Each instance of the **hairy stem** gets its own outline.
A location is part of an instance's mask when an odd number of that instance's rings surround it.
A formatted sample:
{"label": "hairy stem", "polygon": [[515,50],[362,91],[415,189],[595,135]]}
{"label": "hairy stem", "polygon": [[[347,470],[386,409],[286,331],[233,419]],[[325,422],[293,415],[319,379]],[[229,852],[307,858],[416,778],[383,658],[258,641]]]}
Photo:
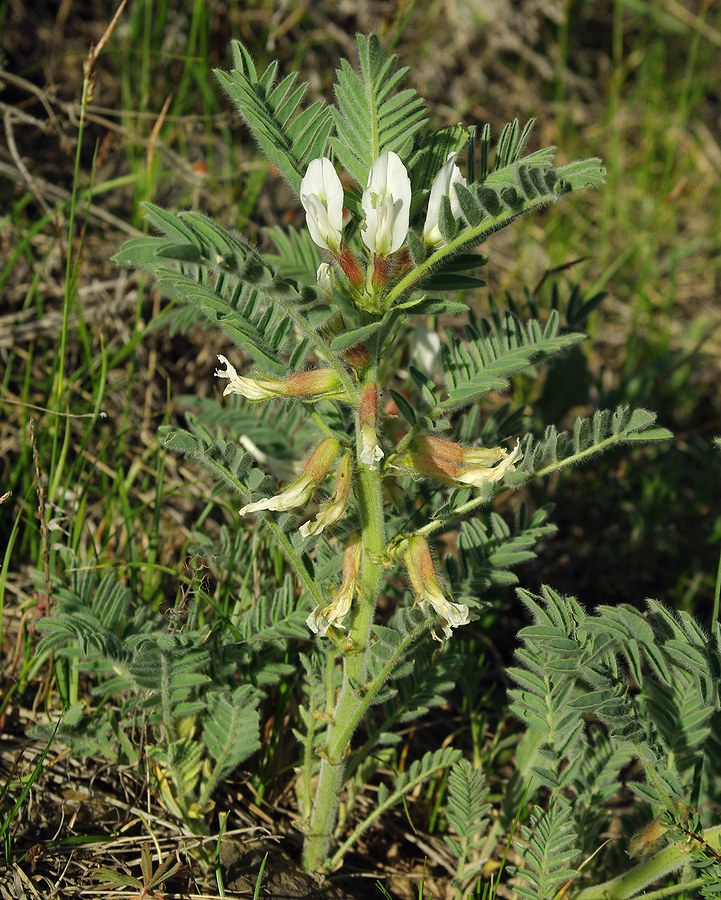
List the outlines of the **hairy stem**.
{"label": "hairy stem", "polygon": [[363,694],[367,675],[370,636],[382,574],[382,556],[385,544],[385,530],[380,473],[376,467],[367,465],[361,461],[362,442],[360,420],[357,426],[358,477],[357,484],[361,526],[362,551],[359,598],[352,611],[349,630],[351,649],[343,658],[343,684],[328,732],[320,770],[313,811],[303,853],[303,863],[307,870],[319,871],[325,868],[337,816],[337,809],[345,779],[346,765],[351,739],[367,708]]}
{"label": "hairy stem", "polygon": [[[626,900],[668,875],[684,867],[689,861],[690,848],[687,842],[670,844],[650,858],[645,860],[623,875],[598,885],[583,889],[577,894],[578,900]],[[717,847],[721,836],[721,826],[715,826],[704,830],[703,839],[713,847]],[[665,888],[653,893],[654,897],[673,896],[672,892],[664,893]]]}

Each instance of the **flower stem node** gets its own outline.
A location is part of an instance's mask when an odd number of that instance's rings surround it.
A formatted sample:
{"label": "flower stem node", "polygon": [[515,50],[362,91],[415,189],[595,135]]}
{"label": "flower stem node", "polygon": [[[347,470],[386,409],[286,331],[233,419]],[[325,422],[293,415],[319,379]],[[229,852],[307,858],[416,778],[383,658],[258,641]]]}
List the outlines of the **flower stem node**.
{"label": "flower stem node", "polygon": [[215,373],[216,377],[230,380],[223,392],[223,396],[234,393],[239,394],[249,400],[256,402],[278,398],[297,398],[312,402],[323,400],[348,400],[348,396],[340,381],[338,374],[332,369],[317,369],[293,374],[283,379],[277,379],[265,377],[240,376],[233,365],[223,355],[218,355],[218,360],[225,366],[224,370],[218,369]]}
{"label": "flower stem node", "polygon": [[480,488],[502,481],[506,475],[514,471],[516,462],[520,454],[520,443],[510,452],[501,447],[489,448],[467,448],[449,440],[432,435],[421,435],[413,438],[399,461],[410,469],[422,475],[428,476],[450,485]]}
{"label": "flower stem node", "polygon": [[300,184],[300,198],[306,213],[307,226],[314,242],[322,248],[337,252],[341,247],[344,194],[342,184],[330,160],[324,156],[311,161]]}
{"label": "flower stem node", "polygon": [[307,461],[300,477],[279,494],[248,504],[239,510],[241,517],[252,512],[265,511],[285,511],[306,505],[314,494],[319,484],[323,481],[340,450],[340,443],[334,438],[324,438]]}
{"label": "flower stem node", "polygon": [[[455,603],[446,598],[438,581],[428,542],[423,536],[417,534],[410,537],[403,558],[417,602],[422,606],[430,607],[439,618],[444,637],[448,640],[452,635],[452,629],[467,624],[470,620],[470,611],[467,606]],[[441,641],[434,629],[431,630],[435,640]]]}
{"label": "flower stem node", "polygon": [[362,542],[360,533],[356,532],[350,537],[344,553],[342,582],[339,588],[331,594],[332,598],[331,602],[325,606],[318,605],[307,618],[306,623],[311,631],[322,636],[329,635],[329,628],[345,629],[342,621],[350,610],[355,595],[359,588],[359,576],[362,552]]}

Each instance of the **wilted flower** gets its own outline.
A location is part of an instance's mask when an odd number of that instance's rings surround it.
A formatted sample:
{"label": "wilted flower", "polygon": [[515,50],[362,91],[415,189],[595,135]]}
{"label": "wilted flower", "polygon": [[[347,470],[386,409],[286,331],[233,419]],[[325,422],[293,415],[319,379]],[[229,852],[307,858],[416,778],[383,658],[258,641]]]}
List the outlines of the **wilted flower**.
{"label": "wilted flower", "polygon": [[307,226],[314,242],[320,247],[333,251],[339,250],[342,238],[343,200],[343,187],[330,159],[321,156],[311,161],[300,184],[300,198],[306,213]]}
{"label": "wilted flower", "polygon": [[376,469],[380,461],[384,457],[384,453],[379,444],[376,431],[377,423],[377,409],[378,401],[377,384],[369,383],[364,387],[360,397],[359,412],[360,438],[360,450],[359,457],[361,462],[372,469]]}
{"label": "wilted flower", "polygon": [[[429,604],[440,619],[445,638],[451,637],[453,628],[466,624],[470,621],[470,612],[467,606],[454,603],[446,598],[437,579],[429,545],[425,537],[416,534],[410,538],[403,557],[413,591],[419,604]],[[440,641],[434,630],[433,637]]]}
{"label": "wilted flower", "polygon": [[362,195],[361,203],[365,216],[365,222],[361,231],[361,238],[368,249],[377,254],[384,256],[395,252],[403,243],[408,232],[411,200],[411,182],[404,164],[394,152],[388,151],[375,160],[370,169],[368,184]]}
{"label": "wilted flower", "polygon": [[345,453],[337,467],[334,491],[330,498],[322,504],[315,518],[304,523],[299,530],[303,538],[322,533],[324,529],[334,526],[345,514],[350,494],[352,477],[352,469],[351,454]]}
{"label": "wilted flower", "polygon": [[349,540],[344,554],[342,582],[338,590],[333,593],[331,603],[323,607],[317,606],[307,618],[306,623],[311,631],[324,637],[331,626],[344,628],[342,621],[350,610],[357,589],[362,550],[362,544],[360,534],[354,533]]}
{"label": "wilted flower", "polygon": [[420,474],[433,477],[447,484],[462,486],[480,487],[499,482],[509,473],[514,471],[515,464],[520,454],[520,443],[509,453],[505,448],[468,448],[446,439],[430,435],[414,437],[400,461]]}
{"label": "wilted flower", "polygon": [[296,508],[305,505],[312,497],[318,485],[326,476],[340,449],[340,443],[334,438],[325,438],[314,451],[307,461],[300,477],[279,494],[246,505],[239,511],[241,516],[254,512],[265,510],[272,511],[283,511]]}
{"label": "wilted flower", "polygon": [[319,369],[296,373],[284,379],[276,379],[265,377],[246,377],[238,375],[234,366],[223,355],[218,355],[218,360],[225,366],[225,370],[216,370],[215,377],[230,379],[223,392],[224,396],[235,392],[252,401],[260,401],[277,398],[302,398],[309,401],[317,401],[323,399],[347,399],[347,393],[343,387],[336,372],[331,369]]}
{"label": "wilted flower", "polygon": [[462,212],[454,186],[456,184],[467,185],[467,181],[462,175],[455,162],[457,154],[453,152],[448,155],[446,163],[437,174],[431,188],[423,234],[425,243],[430,246],[437,246],[444,241],[438,226],[441,210],[441,203],[444,196],[449,197],[452,214],[456,219],[460,217]]}

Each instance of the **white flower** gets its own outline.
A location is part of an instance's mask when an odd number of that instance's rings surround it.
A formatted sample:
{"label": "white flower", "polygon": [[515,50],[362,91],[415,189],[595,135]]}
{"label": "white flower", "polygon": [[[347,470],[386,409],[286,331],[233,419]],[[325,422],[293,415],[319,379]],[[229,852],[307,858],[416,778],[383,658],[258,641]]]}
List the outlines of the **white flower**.
{"label": "white flower", "polygon": [[360,461],[371,469],[377,469],[379,463],[384,457],[384,453],[377,441],[377,438],[374,430],[365,427],[361,429],[361,442]]}
{"label": "white flower", "polygon": [[456,219],[460,217],[462,212],[454,185],[459,184],[466,186],[468,182],[462,175],[455,161],[458,154],[451,152],[446,163],[437,174],[431,188],[423,234],[425,243],[430,246],[436,246],[442,243],[443,239],[438,225],[441,209],[441,202],[444,195],[450,199],[451,212]]}
{"label": "white flower", "polygon": [[307,226],[314,242],[320,247],[334,251],[339,250],[342,238],[343,200],[343,187],[331,161],[324,156],[311,161],[300,184],[300,198],[306,213]]}
{"label": "white flower", "polygon": [[216,377],[229,379],[229,383],[223,391],[223,396],[233,393],[240,394],[247,399],[256,401],[278,397],[278,391],[274,389],[273,382],[264,380],[239,376],[234,366],[223,355],[218,355],[218,360],[225,366],[225,370],[215,370]]}
{"label": "white flower", "polygon": [[324,637],[331,626],[345,629],[342,621],[351,609],[354,596],[358,588],[358,576],[362,553],[362,544],[360,534],[355,532],[349,539],[344,553],[342,582],[338,590],[331,594],[332,602],[323,607],[317,606],[306,619],[306,623],[311,631]]}
{"label": "white flower", "polygon": [[[435,579],[431,579],[426,584],[423,593],[419,599],[420,605],[429,604],[439,618],[445,639],[452,637],[452,629],[470,623],[470,611],[468,606],[450,601],[443,594]],[[433,630],[433,636],[435,640],[440,640]]]}
{"label": "white flower", "polygon": [[344,628],[342,621],[350,610],[356,587],[355,582],[343,583],[336,593],[331,603],[324,607],[317,606],[309,615],[306,620],[306,624],[311,631],[324,637],[330,626]]}
{"label": "white flower", "polygon": [[361,391],[359,410],[360,440],[360,449],[359,456],[360,462],[372,469],[377,469],[379,461],[384,458],[384,453],[379,444],[376,430],[377,426],[378,391],[377,386],[374,382],[368,382]]}
{"label": "white flower", "polygon": [[299,529],[301,536],[305,539],[312,535],[317,535],[323,532],[325,528],[333,527],[342,517],[345,513],[350,495],[352,479],[352,463],[350,453],[345,453],[338,466],[333,495],[322,504],[315,518],[304,523]]}
{"label": "white flower", "polygon": [[334,272],[330,264],[323,262],[318,267],[316,275],[317,283],[321,289],[327,293],[332,293]]}
{"label": "white flower", "polygon": [[337,373],[332,369],[317,369],[296,373],[282,379],[239,376],[233,365],[223,356],[219,355],[218,360],[226,366],[225,370],[215,370],[216,377],[230,379],[222,395],[237,393],[252,401],[259,401],[276,398],[302,398],[312,402],[322,399],[347,399],[347,393],[341,384]]}
{"label": "white flower", "polygon": [[328,437],[322,440],[305,463],[302,475],[298,479],[279,494],[250,503],[240,509],[239,514],[243,516],[249,513],[266,510],[273,511],[283,511],[296,508],[304,505],[310,500],[319,484],[325,477],[340,449],[340,444],[336,439]]}
{"label": "white flower", "polygon": [[414,438],[409,445],[407,454],[401,458],[402,462],[417,472],[437,479],[448,484],[458,485],[463,484],[478,488],[498,483],[515,470],[515,464],[520,455],[520,440],[510,453],[502,447],[488,448],[467,448],[450,440],[433,435],[421,435]]}
{"label": "white flower", "polygon": [[404,164],[394,152],[389,151],[374,161],[370,170],[368,184],[362,195],[361,204],[365,214],[365,222],[361,232],[362,240],[368,249],[382,256],[386,256],[398,250],[405,240],[408,231],[411,199],[411,182]]}
{"label": "white flower", "polygon": [[253,512],[264,511],[284,511],[305,505],[311,498],[317,485],[313,478],[309,475],[305,475],[279,494],[248,504],[239,510],[241,517]]}
{"label": "white flower", "polygon": [[[467,624],[470,620],[470,611],[467,606],[455,603],[446,598],[438,582],[428,542],[422,535],[416,534],[409,538],[403,557],[412,587],[419,604],[423,607],[430,605],[439,619],[445,638],[452,637],[452,629]],[[432,630],[434,639],[440,640],[434,630]]]}

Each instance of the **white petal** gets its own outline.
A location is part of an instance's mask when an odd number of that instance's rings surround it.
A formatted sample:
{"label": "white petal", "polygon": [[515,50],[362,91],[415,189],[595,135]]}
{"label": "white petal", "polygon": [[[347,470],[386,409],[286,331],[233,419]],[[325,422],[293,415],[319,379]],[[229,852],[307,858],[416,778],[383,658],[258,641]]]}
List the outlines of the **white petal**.
{"label": "white petal", "polygon": [[376,469],[379,463],[384,457],[384,453],[381,447],[376,443],[369,443],[364,440],[360,455],[360,461],[372,469]]}
{"label": "white petal", "polygon": [[312,494],[314,483],[310,477],[304,476],[280,494],[248,504],[239,510],[239,515],[244,516],[251,512],[264,511],[284,511],[304,505]]}
{"label": "white petal", "polygon": [[324,637],[331,623],[321,615],[321,607],[317,606],[309,615],[306,620],[307,627],[314,633]]}
{"label": "white petal", "polygon": [[[422,600],[430,603],[437,615],[445,622],[444,633],[447,627],[454,628],[467,624],[470,620],[470,611],[468,606],[452,602],[446,598],[436,584],[429,587],[424,593]],[[448,632],[446,636],[451,636]]]}
{"label": "white petal", "polygon": [[323,262],[318,267],[316,275],[317,283],[321,289],[329,293],[332,291],[333,279],[333,270],[329,263]]}
{"label": "white petal", "polygon": [[368,185],[363,193],[361,202],[366,218],[361,234],[362,240],[371,251],[384,255],[395,252],[403,243],[408,232],[411,197],[411,183],[405,166],[398,156],[390,150],[374,161],[369,174]]}
{"label": "white petal", "polygon": [[262,400],[276,397],[276,392],[264,386],[255,379],[239,376],[234,366],[223,355],[218,355],[218,360],[226,366],[225,371],[218,369],[214,372],[216,377],[229,379],[229,383],[223,391],[223,396],[233,393],[237,393],[250,400]]}
{"label": "white petal", "polygon": [[471,468],[459,475],[457,481],[476,487],[482,487],[485,485],[498,483],[504,479],[507,474],[509,474],[515,470],[515,464],[520,454],[520,441],[517,441],[515,448],[496,465],[492,467],[480,466],[476,468]]}
{"label": "white petal", "polygon": [[300,185],[300,198],[306,213],[306,222],[312,238],[316,244],[326,249],[336,250],[340,247],[342,235],[343,204],[344,200],[342,184],[330,160],[324,156],[311,161]]}
{"label": "white petal", "polygon": [[424,226],[424,239],[427,244],[436,245],[442,242],[443,240],[438,224],[440,216],[442,196],[448,196],[451,206],[451,212],[455,218],[459,218],[462,212],[454,186],[456,184],[467,185],[467,181],[462,175],[459,168],[455,163],[457,153],[450,153],[446,163],[437,174],[432,185],[429,197],[427,214]]}

